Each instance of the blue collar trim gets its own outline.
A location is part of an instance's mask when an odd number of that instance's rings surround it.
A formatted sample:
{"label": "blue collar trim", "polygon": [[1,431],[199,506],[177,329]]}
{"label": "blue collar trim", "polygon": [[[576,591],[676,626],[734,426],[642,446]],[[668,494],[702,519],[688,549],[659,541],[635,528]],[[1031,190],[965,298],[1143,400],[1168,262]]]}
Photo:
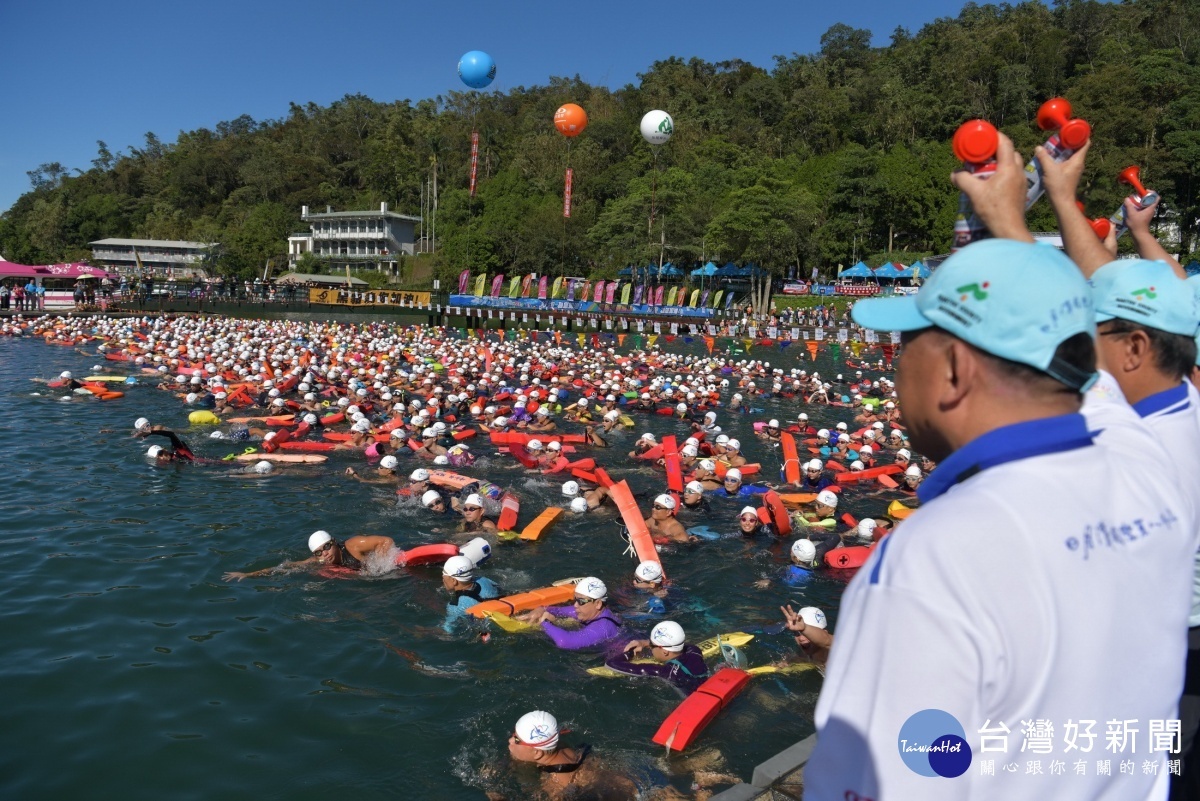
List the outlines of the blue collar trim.
{"label": "blue collar trim", "polygon": [[927,503],[947,492],[950,488],[984,470],[1010,462],[1042,455],[1067,451],[1093,445],[1093,434],[1088,432],[1085,418],[1080,414],[1069,414],[1024,422],[1002,427],[986,433],[960,448],[943,461],[918,488],[917,495],[922,503]]}
{"label": "blue collar trim", "polygon": [[1142,419],[1162,411],[1176,404],[1188,401],[1188,393],[1186,384],[1181,383],[1177,386],[1151,395],[1134,404],[1133,408]]}

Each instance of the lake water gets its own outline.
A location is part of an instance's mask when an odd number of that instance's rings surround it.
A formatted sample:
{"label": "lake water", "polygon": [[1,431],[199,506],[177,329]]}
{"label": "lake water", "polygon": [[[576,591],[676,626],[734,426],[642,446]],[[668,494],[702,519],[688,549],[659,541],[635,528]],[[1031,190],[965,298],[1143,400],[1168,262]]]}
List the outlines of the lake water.
{"label": "lake water", "polygon": [[[218,458],[241,448],[206,438],[211,429],[188,429],[183,404],[148,385],[129,388],[123,400],[58,400],[62,393],[28,381],[67,369],[86,376],[99,357],[27,340],[0,338],[0,460],[6,479],[0,487],[0,548],[5,564],[0,591],[0,679],[6,700],[0,736],[0,797],[14,799],[94,797],[198,799],[221,797],[481,799],[485,789],[527,794],[531,774],[510,764],[505,741],[519,715],[534,709],[548,709],[573,730],[564,743],[590,742],[604,762],[634,777],[642,788],[671,784],[686,791],[698,766],[748,779],[755,764],[813,731],[812,716],[821,680],[817,673],[756,679],[685,756],[666,757],[650,738],[680,697],[664,683],[591,677],[584,672],[600,658],[556,651],[544,637],[495,634],[485,644],[478,628],[448,635],[441,630],[447,598],[437,568],[415,568],[372,579],[334,580],[298,572],[225,584],[224,571],[258,569],[305,556],[307,535],[322,527],[340,539],[360,533],[390,535],[403,547],[448,539],[449,532],[387,489],[346,479],[341,469],[364,464],[361,456],[337,453],[320,468],[285,470],[262,481],[239,477],[226,466],[153,467],[129,431],[139,415],[178,429],[199,455]],[[662,558],[674,583],[671,617],[694,639],[777,624],[781,602],[823,607],[834,625],[845,577],[820,576],[799,590],[780,584],[789,542],[731,538],[667,550]],[[483,571],[511,593],[569,576],[596,575],[608,582],[616,611],[635,610],[645,600],[628,586],[636,563],[625,555],[615,511],[565,518],[539,542],[501,545]],[[522,526],[548,505],[560,504],[560,481],[526,475],[510,458],[491,455],[471,470],[520,494]],[[668,420],[642,416],[637,430],[616,436],[612,450],[592,452],[616,479],[628,478],[644,508],[663,485],[662,474],[631,464],[625,456],[639,432],[673,433]],[[754,419],[795,418],[797,402],[768,400],[763,414],[720,422],[773,479],[780,457],[752,437]],[[762,635],[743,650],[756,666],[794,653],[791,637]],[[713,520],[682,516],[685,523],[733,533],[740,502],[715,501]],[[888,500],[849,487],[839,512],[882,515]],[[815,422],[833,427],[835,410],[808,409]],[[642,637],[656,621],[633,616],[627,626]],[[830,374],[845,368],[819,362]],[[417,462],[401,458],[406,474]]]}

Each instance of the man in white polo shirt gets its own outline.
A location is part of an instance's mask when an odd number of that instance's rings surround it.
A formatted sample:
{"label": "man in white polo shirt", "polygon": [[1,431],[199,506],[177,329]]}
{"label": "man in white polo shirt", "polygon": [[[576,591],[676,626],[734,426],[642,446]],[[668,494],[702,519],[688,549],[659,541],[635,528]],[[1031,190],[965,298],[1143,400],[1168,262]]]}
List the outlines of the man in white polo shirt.
{"label": "man in white polo shirt", "polygon": [[[843,597],[836,639],[816,715],[819,743],[806,771],[806,799],[1165,799],[1168,781],[1165,752],[1151,750],[1150,731],[1173,718],[1183,675],[1189,573],[1195,506],[1173,483],[1148,481],[1129,492],[1129,476],[1153,476],[1162,466],[1162,449],[1120,438],[1100,448],[1080,411],[1083,393],[1095,378],[1091,291],[1073,263],[1051,248],[997,238],[971,245],[948,259],[914,297],[858,302],[853,319],[865,328],[903,332],[897,387],[913,447],[941,463],[917,490],[923,504],[895,535],[884,539]],[[1005,138],[996,186],[1009,186],[1020,210],[1019,163]],[[1120,751],[1105,750],[1111,726],[1121,727]],[[1133,759],[1134,772],[1112,766]]]}
{"label": "man in white polo shirt", "polygon": [[[1195,496],[1200,475],[1200,398],[1189,380],[1198,354],[1196,340],[1200,319],[1196,281],[1184,281],[1185,272],[1149,233],[1147,213],[1139,213],[1134,235],[1143,258],[1112,261],[1074,200],[1087,152],[1086,147],[1063,164],[1044,160],[1047,194],[1058,217],[1066,250],[1083,274],[1091,280],[1096,309],[1099,380],[1085,401],[1083,412],[1093,429],[1102,429],[1098,442],[1105,447],[1114,436],[1150,440],[1162,446],[1168,456],[1164,464],[1143,480],[1178,481],[1182,491]],[[1195,753],[1196,734],[1200,726],[1200,552],[1193,554],[1193,592],[1190,606],[1186,678],[1179,710],[1183,771],[1172,778],[1171,799],[1200,799],[1200,755]],[[1192,531],[1193,547],[1200,545],[1200,531]]]}

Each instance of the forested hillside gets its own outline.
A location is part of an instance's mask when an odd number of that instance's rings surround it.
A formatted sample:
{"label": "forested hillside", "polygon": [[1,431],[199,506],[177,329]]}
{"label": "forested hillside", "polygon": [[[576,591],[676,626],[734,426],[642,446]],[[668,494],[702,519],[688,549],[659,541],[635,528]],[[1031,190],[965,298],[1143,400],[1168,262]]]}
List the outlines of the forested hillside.
{"label": "forested hillside", "polygon": [[[0,252],[10,260],[38,264],[88,257],[88,241],[105,237],[138,237],[222,242],[221,271],[246,275],[286,252],[286,234],[301,229],[300,208],[367,209],[386,201],[399,213],[419,214],[422,185],[436,176],[439,189],[437,266],[443,269],[610,275],[628,263],[658,259],[663,240],[667,261],[755,262],[780,273],[830,268],[891,250],[898,259],[947,250],[956,200],[946,176],[956,166],[948,144],[956,125],[971,117],[985,117],[1007,132],[1026,156],[1045,137],[1032,122],[1040,101],[1063,94],[1095,129],[1084,198],[1089,216],[1108,216],[1128,190],[1114,180],[1120,168],[1137,163],[1182,226],[1183,250],[1194,249],[1200,212],[1200,4],[1192,0],[1138,0],[1116,4],[1066,0],[1054,5],[967,5],[957,18],[935,20],[917,32],[897,29],[886,47],[871,47],[871,32],[838,25],[823,34],[819,53],[776,57],[775,64],[709,63],[683,55],[650,65],[638,83],[614,91],[565,77],[503,93],[452,92],[434,99],[386,104],[353,93],[327,107],[293,105],[285,119],[258,122],[247,117],[180,134],[173,143],[147,133],[144,145],[116,154],[101,142],[91,166],[47,164],[31,172],[32,189],[0,218]],[[566,101],[581,104],[591,117],[587,130],[571,143],[569,158],[575,176],[572,218],[562,217],[562,187],[569,143],[552,126],[554,110]],[[657,107],[675,117],[675,136],[654,155],[637,130],[642,113]],[[472,201],[467,193],[472,126],[480,132],[479,192]],[[1031,212],[1031,228],[1055,228],[1044,201]],[[649,229],[652,177],[657,171],[657,217]],[[460,86],[449,62],[446,85]]]}

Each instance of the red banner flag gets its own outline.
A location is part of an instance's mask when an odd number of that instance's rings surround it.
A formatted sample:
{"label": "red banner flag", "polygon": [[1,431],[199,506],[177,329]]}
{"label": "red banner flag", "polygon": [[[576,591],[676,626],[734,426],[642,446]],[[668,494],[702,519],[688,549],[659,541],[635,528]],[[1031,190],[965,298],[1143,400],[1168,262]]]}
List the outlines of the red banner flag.
{"label": "red banner flag", "polygon": [[473,131],[471,138],[470,186],[470,196],[474,197],[476,193],[477,175],[478,154],[479,136],[477,131]]}
{"label": "red banner flag", "polygon": [[563,215],[566,218],[570,218],[571,214],[572,185],[573,179],[573,172],[571,168],[567,168],[565,175],[565,187],[564,192]]}

